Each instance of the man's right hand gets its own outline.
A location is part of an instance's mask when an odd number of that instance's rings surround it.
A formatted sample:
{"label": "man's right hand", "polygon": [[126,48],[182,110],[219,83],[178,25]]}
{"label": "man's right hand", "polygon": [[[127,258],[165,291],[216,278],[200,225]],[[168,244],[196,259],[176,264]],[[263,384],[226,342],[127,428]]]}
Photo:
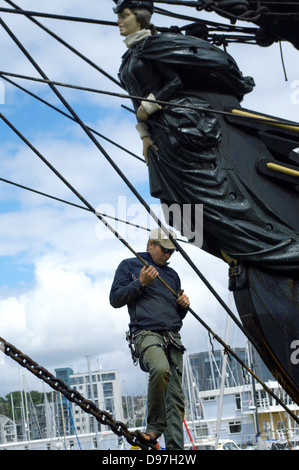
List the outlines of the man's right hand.
{"label": "man's right hand", "polygon": [[143,287],[144,287],[149,284],[157,278],[159,274],[157,270],[152,266],[147,266],[149,267],[144,266],[141,270],[140,272],[139,279]]}

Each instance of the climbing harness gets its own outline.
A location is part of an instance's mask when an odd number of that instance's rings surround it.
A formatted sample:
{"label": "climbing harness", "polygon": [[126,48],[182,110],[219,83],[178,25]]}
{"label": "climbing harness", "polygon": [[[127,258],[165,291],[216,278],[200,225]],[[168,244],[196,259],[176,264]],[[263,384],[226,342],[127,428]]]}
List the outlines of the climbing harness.
{"label": "climbing harness", "polygon": [[126,341],[128,342],[128,346],[130,350],[132,359],[135,366],[139,365],[138,364],[138,358],[136,354],[136,350],[135,349],[132,335],[130,331],[130,330],[126,332]]}
{"label": "climbing harness", "polygon": [[163,338],[163,342],[154,343],[147,346],[140,351],[139,355],[137,355],[135,346],[134,345],[134,341],[140,333],[140,330],[139,332],[132,334],[129,330],[126,334],[126,338],[128,342],[132,357],[133,362],[135,366],[139,364],[142,371],[148,372],[148,371],[144,364],[143,359],[145,353],[149,348],[156,347],[160,347],[164,352],[167,358],[170,365],[181,375],[181,371],[179,371],[178,366],[171,360],[170,349],[174,348],[178,350],[183,354],[186,350],[184,346],[178,343],[176,339],[173,336],[171,331],[150,331],[150,329],[147,333],[148,335],[153,334],[158,334]]}

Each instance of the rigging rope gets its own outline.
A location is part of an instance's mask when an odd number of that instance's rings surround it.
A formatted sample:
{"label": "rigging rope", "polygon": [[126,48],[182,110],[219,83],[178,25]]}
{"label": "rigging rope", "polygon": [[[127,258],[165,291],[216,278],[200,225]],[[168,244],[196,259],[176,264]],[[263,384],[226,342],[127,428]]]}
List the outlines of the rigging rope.
{"label": "rigging rope", "polygon": [[[9,76],[46,84],[53,86],[58,86],[89,92],[126,99],[151,102],[152,103],[156,103],[160,105],[166,105],[176,107],[178,104],[167,101],[151,99],[144,97],[132,95],[109,91],[69,84],[52,80],[45,78],[41,78],[8,72],[0,71],[0,76]],[[180,104],[179,107],[183,109],[187,109],[209,113],[219,114],[220,115],[234,117],[235,119],[240,118],[240,120],[250,120],[260,122],[265,122],[269,124],[284,125],[293,126],[298,132],[299,128],[299,123],[293,121],[277,119],[273,119],[265,117],[263,119],[263,115],[255,116],[252,114],[237,114],[227,111],[200,107]],[[83,126],[88,129],[86,125]],[[76,118],[74,118],[75,122]]]}
{"label": "rigging rope", "polygon": [[[203,23],[209,26],[219,29],[221,31],[228,31],[241,32],[254,33],[257,31],[257,27],[242,26],[238,26],[234,25],[221,23],[199,18],[188,16],[190,15],[181,14],[173,12],[157,7],[155,9],[155,13],[165,16],[188,21],[195,22]],[[7,1],[9,0],[4,0]]]}
{"label": "rigging rope", "polygon": [[[12,32],[7,26],[1,18],[0,23],[14,41],[42,76],[44,81],[46,81],[50,86],[52,90],[58,97],[73,116],[75,121],[79,124],[86,133],[121,176],[121,172],[98,142],[93,135],[54,86],[55,82],[51,82],[46,76],[37,64]],[[33,150],[35,151],[44,162],[77,196],[109,229],[112,230],[116,237],[120,239],[124,244],[128,248],[138,257],[140,258],[138,254],[134,251],[126,241],[119,237],[118,233],[107,223],[103,217],[96,213],[95,209],[73,188],[63,176],[59,174],[55,168],[32,146],[2,114],[0,114],[1,119]],[[186,260],[190,260],[192,268],[195,268],[200,277],[216,297],[228,312],[237,321],[243,332],[243,327],[229,310],[222,300],[201,274],[190,259],[181,249],[176,240],[172,240],[176,247],[181,253]],[[222,344],[226,351],[231,353],[235,358],[239,362],[247,369],[249,373],[253,374],[252,372],[240,359],[208,326],[191,308],[190,311],[197,319],[213,336],[218,341]],[[273,392],[260,380],[257,376],[253,375],[258,382],[261,383],[265,390],[279,402],[284,409],[290,413],[297,422],[299,422],[299,420]],[[134,193],[147,209],[153,217],[152,212],[136,191],[134,187]],[[123,174],[122,178],[132,190],[132,186]],[[162,226],[156,215],[154,218],[160,226]],[[177,295],[175,291],[173,295]],[[162,279],[159,280],[164,283]],[[244,334],[248,337],[247,333]],[[141,259],[144,264],[145,262]]]}
{"label": "rigging rope", "polygon": [[[57,197],[46,193],[20,184],[0,177],[0,181],[34,193],[54,200],[86,211],[91,212],[89,208]],[[151,229],[142,226],[125,220],[102,213],[96,210],[96,214],[98,214],[103,217],[113,219],[111,220],[133,226],[136,228],[150,232]],[[178,238],[177,240],[183,242],[188,243],[184,240]]]}
{"label": "rigging rope", "polygon": [[[254,10],[249,10],[243,14],[238,15],[227,11],[211,0],[194,1],[156,0],[155,3],[164,3],[176,6],[187,6],[192,7],[199,11],[204,10],[208,12],[214,11],[221,16],[230,19],[231,23],[235,23],[238,20],[243,20],[248,22],[252,22],[260,18],[261,15],[271,17],[295,17],[299,15],[299,12],[281,12],[280,7],[292,7],[296,8],[296,2],[284,2],[284,4],[279,3],[279,11],[274,12],[265,7],[259,5],[267,5],[276,6],[271,2],[258,1],[259,7]],[[246,33],[250,32],[253,36],[234,36],[223,34],[219,36],[214,34],[209,34],[208,40],[218,45],[224,44],[225,45],[229,42],[236,42],[248,44],[252,41],[256,42],[256,38],[255,33],[259,30],[256,28],[248,28],[241,26],[235,26],[235,24],[227,25],[219,23],[201,20],[197,18],[193,18],[164,10],[155,6],[155,13],[179,19],[186,19],[211,25],[217,26],[218,31],[224,30],[232,32]],[[16,9],[0,8],[3,13],[22,14],[37,24],[54,37],[55,33],[51,32],[44,26],[37,21],[34,17],[40,17],[54,19],[97,24],[116,27],[118,23],[109,21],[63,15],[52,14],[48,13],[24,10],[19,7],[10,0],[3,0]],[[157,27],[158,31],[165,31],[170,29]],[[188,29],[185,27],[181,27],[181,31]],[[62,44],[64,40],[57,38]],[[116,80],[111,77],[113,81],[118,84]],[[70,49],[72,47],[67,45]]]}
{"label": "rigging rope", "polygon": [[[20,8],[20,7],[10,0],[4,0],[8,3],[13,6],[17,10],[11,10],[12,12],[19,13],[23,13],[29,19],[46,32],[50,35],[56,40],[69,49],[83,60],[102,74],[107,78],[119,86],[121,86],[120,82],[106,72],[96,64],[81,53],[53,32],[48,28],[31,16],[30,12],[26,12]],[[102,23],[105,24],[107,23]]]}
{"label": "rigging rope", "polygon": [[[178,0],[154,0],[154,3],[167,4],[177,6],[185,6],[192,7],[199,11],[204,10],[211,12],[211,11],[220,12],[233,18],[238,19],[251,21],[257,19],[262,14],[266,16],[275,16],[279,17],[281,14],[281,8],[285,8],[289,9],[293,7],[298,12],[298,3],[293,1],[272,2],[262,0],[248,1],[248,10],[242,14],[234,14],[228,12],[229,8],[221,8],[221,2],[212,0],[184,1]],[[293,12],[288,11],[284,14],[293,16]],[[271,7],[277,11],[271,11],[268,7]],[[254,9],[249,9],[254,2]],[[251,14],[255,16],[250,16]]]}
{"label": "rigging rope", "polygon": [[[5,76],[0,74],[1,78],[5,80],[14,86],[18,88],[39,101],[71,120],[76,121],[74,117],[66,113],[57,107],[48,102],[15,82],[11,80]],[[137,159],[142,162],[145,163],[144,159],[138,156],[124,147],[108,138],[94,129],[88,126],[87,126],[89,130],[101,138]]]}
{"label": "rigging rope", "polygon": [[[256,37],[255,35],[258,30],[257,28],[251,28],[247,27],[223,24],[206,20],[204,21],[197,18],[192,18],[188,16],[170,12],[159,8],[155,8],[155,13],[179,19],[187,19],[185,20],[206,24],[214,27],[214,31],[238,32],[243,34],[251,32],[252,36],[238,36],[227,35],[223,33],[219,35],[209,33],[207,40],[208,40],[218,45],[224,44],[225,45],[229,42],[240,42],[246,44],[251,44],[247,41],[254,41],[256,44]],[[56,15],[32,11],[23,10],[10,0],[3,0],[16,9],[0,8],[4,13],[11,13],[22,14],[42,28],[55,38],[56,35],[34,18],[35,16],[40,17],[57,19],[82,22],[92,23],[109,26],[117,26],[117,22],[112,22],[87,18],[64,16],[66,15]],[[197,10],[204,9],[198,7],[198,2],[193,2],[195,5],[191,5],[190,2],[185,2],[187,6],[195,6]],[[57,36],[56,38],[67,47],[72,50],[71,46]],[[157,27],[158,31],[162,32],[171,30],[172,28]],[[183,2],[173,2],[172,5],[181,5]],[[188,27],[177,28],[182,31],[188,29]],[[116,83],[119,84],[113,77],[109,77]],[[217,12],[222,16],[221,11]],[[165,4],[170,2],[161,2]],[[79,55],[78,50],[76,55]],[[103,70],[102,73],[106,74]],[[207,9],[207,11],[213,11]]]}
{"label": "rigging rope", "polygon": [[[97,24],[100,25],[117,26],[116,22],[107,21],[90,18],[76,17],[64,15],[53,14],[33,11],[29,11],[21,9],[21,8],[16,10],[7,8],[0,7],[0,12],[6,13],[21,14],[28,16],[34,16],[53,19],[58,20],[64,20],[78,22]],[[12,5],[14,4],[8,0],[3,0]]]}

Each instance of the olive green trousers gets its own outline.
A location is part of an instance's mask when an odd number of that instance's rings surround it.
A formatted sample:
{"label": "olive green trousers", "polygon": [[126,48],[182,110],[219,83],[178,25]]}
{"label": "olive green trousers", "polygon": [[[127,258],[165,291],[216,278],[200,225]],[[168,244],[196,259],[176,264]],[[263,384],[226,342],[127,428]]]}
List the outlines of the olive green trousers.
{"label": "olive green trousers", "polygon": [[[169,343],[169,333],[177,345],[182,346],[180,334],[171,332],[164,334],[148,331],[141,330],[133,335],[133,339],[137,357],[139,357],[140,367],[145,371],[149,373],[148,392],[147,432],[152,432],[156,437],[160,437],[163,433],[167,450],[180,450],[184,449],[184,433],[183,429],[184,411],[184,396],[182,388],[183,351]],[[167,351],[164,349],[167,344]]]}

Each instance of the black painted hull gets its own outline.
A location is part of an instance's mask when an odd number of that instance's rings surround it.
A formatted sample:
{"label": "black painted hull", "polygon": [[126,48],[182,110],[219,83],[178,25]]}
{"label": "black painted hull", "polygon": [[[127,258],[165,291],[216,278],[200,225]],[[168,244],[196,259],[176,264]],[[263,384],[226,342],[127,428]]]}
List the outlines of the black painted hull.
{"label": "black painted hull", "polygon": [[272,374],[278,381],[293,400],[299,405],[299,281],[261,271],[251,266],[247,272],[247,285],[242,289],[234,292],[235,301],[240,317],[245,329],[253,338],[255,347]]}
{"label": "black painted hull", "polygon": [[[229,260],[234,259],[237,267],[241,265],[243,275],[230,278],[230,289],[234,291],[234,296],[238,312],[243,325],[251,338],[253,345],[272,374],[295,402],[299,405],[299,271],[298,266],[299,246],[298,242],[299,226],[299,154],[292,150],[299,147],[299,132],[290,125],[281,126],[243,119],[229,115],[222,120],[223,142],[220,147],[227,163],[228,171],[223,164],[223,174],[233,171],[249,190],[252,219],[240,218],[249,227],[244,232],[244,244],[246,240],[246,233],[252,235],[252,221],[259,217],[260,222],[257,227],[260,232],[261,246],[256,240],[255,247],[249,254],[242,248],[241,241],[234,224],[238,222],[231,219],[231,226],[224,225],[223,221],[227,213],[225,208],[215,221],[215,226],[203,222],[204,238],[208,243],[201,248],[227,261],[227,255]],[[278,227],[282,223],[276,245],[262,246],[264,238],[263,229]],[[268,162],[293,170],[295,174],[287,174],[269,169]],[[230,112],[247,113],[262,117],[261,115],[244,109],[227,108]],[[228,239],[236,253],[223,249],[223,245]],[[235,199],[232,204],[240,197],[237,189]],[[275,117],[265,116],[266,119],[279,120]],[[263,214],[263,206],[267,208]],[[205,212],[205,200],[203,206]],[[292,241],[288,246],[288,240]]]}

